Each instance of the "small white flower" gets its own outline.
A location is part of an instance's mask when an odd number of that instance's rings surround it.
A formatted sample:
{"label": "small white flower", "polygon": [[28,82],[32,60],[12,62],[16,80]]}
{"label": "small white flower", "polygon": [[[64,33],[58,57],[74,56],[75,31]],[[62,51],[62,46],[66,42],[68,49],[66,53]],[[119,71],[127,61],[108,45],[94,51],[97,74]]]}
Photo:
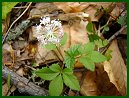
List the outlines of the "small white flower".
{"label": "small white flower", "polygon": [[41,18],[40,20],[40,24],[46,25],[46,24],[50,23],[50,17],[46,16],[48,17]]}
{"label": "small white flower", "polygon": [[48,17],[41,18],[40,20],[40,24],[36,26],[36,31],[34,35],[38,40],[40,42],[44,45],[49,44],[47,43],[52,43],[57,45],[61,42],[60,41],[64,34],[63,29],[61,22],[62,21],[56,20],[50,20],[50,17],[46,16]]}

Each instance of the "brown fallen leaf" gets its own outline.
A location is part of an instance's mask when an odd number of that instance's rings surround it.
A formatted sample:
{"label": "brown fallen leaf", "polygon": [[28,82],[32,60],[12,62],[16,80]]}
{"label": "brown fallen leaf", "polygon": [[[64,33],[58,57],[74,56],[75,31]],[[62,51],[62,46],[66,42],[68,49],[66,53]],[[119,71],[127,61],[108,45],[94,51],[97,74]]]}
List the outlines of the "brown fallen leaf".
{"label": "brown fallen leaf", "polygon": [[84,96],[97,96],[98,94],[98,90],[96,89],[98,89],[97,86],[96,82],[95,81],[96,77],[96,73],[94,72],[87,71],[85,75],[85,77],[83,83],[81,87],[80,93]]}
{"label": "brown fallen leaf", "polygon": [[19,75],[22,76],[25,74],[23,67],[22,67],[20,68],[15,72]]}
{"label": "brown fallen leaf", "polygon": [[104,69],[103,64],[99,63],[101,64],[96,64],[96,80],[95,80],[97,85],[98,91],[98,95],[101,96],[120,96],[121,95],[113,83],[111,82],[110,81],[108,74]]}
{"label": "brown fallen leaf", "polygon": [[86,72],[83,83],[81,87],[80,93],[84,96],[116,96],[121,95],[113,83],[111,83],[107,73],[106,70],[105,72],[102,64],[96,64],[96,68],[94,72],[88,71]]}
{"label": "brown fallen leaf", "polygon": [[35,58],[37,65],[41,64],[45,64],[47,62],[52,62],[50,63],[57,61],[58,61],[58,59],[56,55],[51,51],[47,50],[49,49],[43,48],[43,47],[41,43],[38,43],[37,46],[37,51],[35,55]]}
{"label": "brown fallen leaf", "polygon": [[[123,59],[120,52],[118,47],[117,40],[114,40],[111,44],[109,48],[108,49],[108,50],[112,50],[113,51],[112,54],[112,58],[109,62],[111,63],[107,65],[109,65],[110,66],[106,67],[105,68],[105,72],[106,70],[110,79],[111,82],[112,80],[112,82],[117,88],[121,94],[122,95],[126,95],[127,93],[127,69]],[[114,76],[113,82],[112,79],[112,73]],[[111,71],[107,71],[107,68],[110,70]],[[106,64],[105,66],[107,66]]]}
{"label": "brown fallen leaf", "polygon": [[98,2],[100,3],[96,2],[79,2],[81,3],[77,2],[54,2],[55,5],[60,9],[61,9],[66,13],[71,13],[72,11],[72,13],[76,12],[74,13],[79,12],[84,12],[88,14],[89,14],[89,15],[91,19],[91,21],[98,21],[98,20],[102,15],[102,14],[97,17],[94,16],[94,15],[99,7],[100,9],[102,5],[104,9],[105,8],[106,8],[112,3],[108,2]]}
{"label": "brown fallen leaf", "polygon": [[12,46],[6,43],[5,43],[2,48],[2,57],[3,55],[2,60],[2,64],[6,65],[10,68],[13,68],[14,64],[15,56],[14,55],[14,51],[12,47]]}
{"label": "brown fallen leaf", "polygon": [[28,55],[28,56],[33,57],[34,57],[37,51],[37,44],[35,43],[30,43],[27,45]]}
{"label": "brown fallen leaf", "polygon": [[126,9],[126,3],[122,2],[117,2],[115,7],[113,11],[110,13],[115,17],[119,17],[120,16],[122,11]]}
{"label": "brown fallen leaf", "polygon": [[3,86],[2,84],[2,96],[6,96],[8,92],[8,86],[6,82]]}

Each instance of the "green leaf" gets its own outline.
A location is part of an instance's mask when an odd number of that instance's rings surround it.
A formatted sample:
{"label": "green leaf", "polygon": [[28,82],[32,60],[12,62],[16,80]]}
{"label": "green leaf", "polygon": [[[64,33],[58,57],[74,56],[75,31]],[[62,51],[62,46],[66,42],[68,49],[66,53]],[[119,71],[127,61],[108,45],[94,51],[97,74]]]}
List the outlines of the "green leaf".
{"label": "green leaf", "polygon": [[94,33],[93,24],[92,22],[89,22],[86,27],[86,28],[88,32],[88,34],[90,34]]}
{"label": "green leaf", "polygon": [[41,78],[45,80],[51,80],[55,78],[59,73],[54,72],[48,68],[46,67],[35,71],[35,74]]}
{"label": "green leaf", "polygon": [[104,39],[106,40],[98,39],[100,40],[95,40],[94,43],[100,48],[104,47],[108,44],[108,40]]}
{"label": "green leaf", "polygon": [[71,89],[79,91],[80,89],[79,81],[78,81],[76,77],[72,74],[63,73],[63,78],[65,85],[71,88]]}
{"label": "green leaf", "polygon": [[66,58],[65,56],[64,62],[66,67],[69,68],[73,68],[75,63],[75,58],[68,56]]}
{"label": "green leaf", "polygon": [[64,65],[68,68],[73,68],[74,64],[75,64],[75,60],[76,56],[78,56],[80,54],[79,49],[81,46],[80,44],[76,44],[76,45],[71,46],[67,52],[65,52],[65,58],[64,63],[67,63]]}
{"label": "green leaf", "polygon": [[8,91],[10,89],[11,85],[10,81],[11,83],[11,76],[12,75],[8,74],[7,83],[8,87]]}
{"label": "green leaf", "polygon": [[54,72],[61,72],[61,70],[62,70],[58,64],[53,64],[49,67],[51,71],[52,70]]}
{"label": "green leaf", "polygon": [[6,19],[7,14],[11,11],[14,6],[20,2],[2,2],[2,19]]}
{"label": "green leaf", "polygon": [[83,55],[80,59],[80,61],[85,67],[86,68],[92,71],[96,70],[95,69],[95,65],[93,61],[88,57],[84,56]]}
{"label": "green leaf", "polygon": [[103,45],[104,47],[109,43],[107,39],[103,40]]}
{"label": "green leaf", "polygon": [[67,36],[66,32],[65,32],[63,37],[60,42],[61,46],[63,46],[66,42],[67,40]]}
{"label": "green leaf", "polygon": [[63,73],[69,74],[73,74],[73,70],[69,68],[65,68],[63,71]]}
{"label": "green leaf", "polygon": [[88,43],[84,45],[84,51],[83,49],[84,52],[82,53],[88,53],[92,51],[93,51],[95,46],[93,42],[88,42]]}
{"label": "green leaf", "polygon": [[127,15],[123,16],[120,16],[118,20],[116,21],[122,26],[123,26],[127,24]]}
{"label": "green leaf", "polygon": [[91,55],[90,53],[91,59],[92,61],[96,63],[102,62],[107,60],[107,58],[103,55],[100,53],[96,51],[92,51]]}
{"label": "green leaf", "polygon": [[51,81],[49,85],[49,92],[50,96],[58,96],[62,93],[63,87],[63,83],[62,76],[60,75],[58,76]]}
{"label": "green leaf", "polygon": [[96,34],[91,34],[89,35],[88,35],[90,42],[94,42],[94,40],[97,40],[101,38]]}
{"label": "green leaf", "polygon": [[107,24],[104,28],[105,31],[109,31],[109,28]]}
{"label": "green leaf", "polygon": [[79,53],[79,48],[82,46],[80,44],[76,44],[76,45],[71,46],[67,52],[69,55],[69,56],[74,57],[78,55],[79,55],[80,51]]}
{"label": "green leaf", "polygon": [[45,48],[49,50],[53,50],[56,49],[56,45],[52,43],[49,43],[49,44],[42,46]]}
{"label": "green leaf", "polygon": [[106,56],[108,61],[112,58],[112,54],[111,56],[112,50],[107,50],[105,54],[105,56]]}

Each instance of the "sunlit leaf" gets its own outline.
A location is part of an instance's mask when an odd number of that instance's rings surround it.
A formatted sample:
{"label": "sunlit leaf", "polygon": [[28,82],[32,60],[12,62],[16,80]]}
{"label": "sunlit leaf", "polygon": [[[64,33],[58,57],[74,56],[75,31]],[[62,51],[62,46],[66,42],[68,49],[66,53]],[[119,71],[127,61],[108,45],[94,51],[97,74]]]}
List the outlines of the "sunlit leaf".
{"label": "sunlit leaf", "polygon": [[20,2],[2,2],[2,19],[6,19],[7,14],[11,11],[14,6]]}
{"label": "sunlit leaf", "polygon": [[66,31],[63,36],[63,37],[60,42],[61,46],[63,46],[67,41],[67,36]]}
{"label": "sunlit leaf", "polygon": [[88,34],[90,34],[94,33],[93,24],[92,22],[89,22],[86,27],[86,28],[88,32]]}
{"label": "sunlit leaf", "polygon": [[93,61],[92,62],[91,58],[84,56],[83,55],[80,59],[80,61],[85,67],[86,68],[92,71],[94,71],[95,67],[95,65]]}
{"label": "sunlit leaf", "polygon": [[66,67],[69,68],[73,68],[73,67],[75,63],[75,58],[68,56],[66,57],[65,58],[64,62]]}
{"label": "sunlit leaf", "polygon": [[61,68],[58,64],[53,64],[49,67],[51,71],[52,70],[54,72],[61,72],[62,69]]}
{"label": "sunlit leaf", "polygon": [[48,68],[46,67],[35,71],[35,74],[41,78],[45,80],[51,80],[55,78],[59,73],[58,72],[54,72]]}
{"label": "sunlit leaf", "polygon": [[107,58],[103,55],[100,53],[96,51],[92,51],[91,55],[90,53],[91,57],[91,60],[96,63],[102,62],[107,60]]}
{"label": "sunlit leaf", "polygon": [[80,89],[79,81],[78,81],[76,77],[72,74],[63,73],[63,78],[65,85],[66,85],[72,89],[72,90],[76,90],[79,91]]}
{"label": "sunlit leaf", "polygon": [[62,93],[63,87],[63,83],[62,76],[60,75],[58,76],[51,81],[49,85],[49,92],[50,96],[58,96]]}

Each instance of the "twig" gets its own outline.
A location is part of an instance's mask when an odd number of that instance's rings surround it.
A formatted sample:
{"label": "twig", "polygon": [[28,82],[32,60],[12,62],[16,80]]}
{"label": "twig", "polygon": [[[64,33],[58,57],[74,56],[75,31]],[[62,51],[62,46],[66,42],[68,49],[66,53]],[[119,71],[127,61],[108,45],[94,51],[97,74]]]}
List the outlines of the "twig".
{"label": "twig", "polygon": [[127,25],[124,26],[112,36],[107,40],[110,42],[117,36],[126,28],[127,28]]}
{"label": "twig", "polygon": [[103,28],[107,25],[109,24],[111,18],[110,16],[106,24],[100,28],[100,30],[103,29],[100,36],[102,36],[103,32],[104,34],[104,29]]}
{"label": "twig", "polygon": [[29,68],[34,71],[35,69],[36,71],[36,69],[30,66],[25,64],[24,66]]}
{"label": "twig", "polygon": [[[27,8],[27,6],[23,6],[19,7],[15,7],[12,9],[16,9]],[[30,8],[37,8],[34,6],[30,6]]]}
{"label": "twig", "polygon": [[117,36],[126,28],[127,28],[127,25],[124,26],[112,36],[108,39],[108,43],[109,42],[107,46],[103,48],[102,48],[98,51],[103,54],[104,54],[106,50],[107,50],[110,45],[110,42]]}
{"label": "twig", "polygon": [[10,30],[15,23],[22,17],[29,8],[31,6],[32,2],[30,2],[28,6],[20,16],[12,23],[5,35],[2,41],[2,45],[3,45],[6,38],[7,37]]}
{"label": "twig", "polygon": [[11,83],[13,84],[18,88],[19,92],[24,93],[28,93],[29,95],[40,96],[47,96],[48,95],[48,91],[47,90],[36,85],[32,82],[28,82],[30,81],[28,79],[17,74],[5,66],[2,65],[2,77],[6,79],[7,79],[9,73],[11,76]]}

